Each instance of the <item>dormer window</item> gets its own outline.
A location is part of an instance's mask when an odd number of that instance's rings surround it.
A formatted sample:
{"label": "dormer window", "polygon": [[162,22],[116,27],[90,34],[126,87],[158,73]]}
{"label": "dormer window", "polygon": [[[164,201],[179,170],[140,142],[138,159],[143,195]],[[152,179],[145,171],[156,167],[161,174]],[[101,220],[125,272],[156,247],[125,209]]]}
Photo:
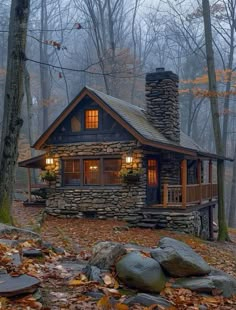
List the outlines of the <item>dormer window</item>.
{"label": "dormer window", "polygon": [[86,110],[85,113],[85,129],[98,129],[99,125],[99,121],[98,116],[99,118],[99,114],[98,110],[92,109],[94,110]]}

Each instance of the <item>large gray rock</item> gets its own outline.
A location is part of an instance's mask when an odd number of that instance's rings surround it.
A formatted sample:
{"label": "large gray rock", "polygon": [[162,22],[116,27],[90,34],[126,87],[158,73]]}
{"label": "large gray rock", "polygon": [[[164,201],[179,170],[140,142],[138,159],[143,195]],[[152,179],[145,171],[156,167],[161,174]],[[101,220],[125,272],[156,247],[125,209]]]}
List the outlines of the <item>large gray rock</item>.
{"label": "large gray rock", "polygon": [[32,230],[22,229],[18,228],[13,226],[7,225],[1,223],[0,226],[0,235],[4,235],[6,234],[10,235],[12,234],[16,235],[16,233],[19,237],[19,239],[26,239],[24,240],[31,239],[35,239],[39,241],[41,241],[41,237],[36,233],[31,231]]}
{"label": "large gray rock", "polygon": [[130,306],[135,304],[139,304],[148,307],[152,305],[159,305],[163,308],[169,308],[171,307],[171,303],[169,302],[164,298],[160,296],[156,296],[148,294],[142,293],[140,293],[135,296],[130,297],[125,300],[124,303]]}
{"label": "large gray rock", "polygon": [[155,249],[156,250],[151,251],[151,256],[157,261],[158,261],[165,271],[167,271],[171,276],[176,277],[198,276],[205,275],[209,274],[211,270],[209,265],[204,261],[202,257],[192,250],[193,249],[184,243],[171,238],[166,237],[161,239],[159,244],[159,248]]}
{"label": "large gray rock", "polygon": [[103,281],[101,277],[101,271],[98,267],[89,265],[85,265],[87,266],[81,271],[85,274],[89,281],[95,281],[101,283],[103,283]]}
{"label": "large gray rock", "polygon": [[141,255],[141,253],[137,252],[131,252],[126,255],[116,264],[116,268],[117,274],[121,281],[123,281],[128,287],[136,288],[142,291],[151,292],[160,292],[164,287],[166,282],[166,278],[158,262],[153,259],[146,256]]}
{"label": "large gray rock", "polygon": [[184,278],[176,280],[176,282],[172,284],[174,288],[186,288],[197,292],[206,293],[221,295],[221,294],[225,297],[230,297],[234,295],[236,295],[236,279],[225,273],[221,272],[217,273],[219,274],[210,275],[206,277],[190,278]]}
{"label": "large gray rock", "polygon": [[15,296],[21,294],[31,293],[35,292],[38,287],[40,283],[41,282],[37,279],[33,277],[26,275],[21,275],[18,277],[12,277],[7,274],[0,273],[0,296],[9,297]]}
{"label": "large gray rock", "polygon": [[14,248],[15,246],[16,248],[19,243],[17,240],[4,239],[0,239],[0,244],[1,244]]}
{"label": "large gray rock", "polygon": [[101,269],[107,270],[111,268],[114,265],[118,258],[125,254],[126,254],[126,250],[122,244],[115,242],[111,242],[108,241],[104,242],[100,242],[98,243],[93,247],[92,256],[89,262],[90,265],[92,265],[96,266]]}

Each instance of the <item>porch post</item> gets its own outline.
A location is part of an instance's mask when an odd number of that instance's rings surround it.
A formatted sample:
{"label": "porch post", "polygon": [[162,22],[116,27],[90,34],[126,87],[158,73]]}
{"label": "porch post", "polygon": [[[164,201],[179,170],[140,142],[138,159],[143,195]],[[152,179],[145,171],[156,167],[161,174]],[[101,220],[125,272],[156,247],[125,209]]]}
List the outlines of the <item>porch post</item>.
{"label": "porch post", "polygon": [[165,209],[168,205],[168,185],[165,181],[163,184],[163,206]]}
{"label": "porch post", "polygon": [[185,208],[186,208],[187,196],[187,160],[185,159],[181,161],[181,184],[182,188],[181,186],[182,202],[182,207]]}
{"label": "porch post", "polygon": [[201,178],[202,180],[201,168],[202,164],[201,166],[201,161],[202,160],[198,159],[197,164],[197,181],[199,185],[199,202],[201,205],[202,201],[202,182]]}
{"label": "porch post", "polygon": [[209,181],[208,179],[210,186],[210,195],[209,200],[212,200],[213,196],[212,180],[212,160],[209,160],[209,167],[208,167],[209,169],[208,174],[209,172]]}
{"label": "porch post", "polygon": [[27,168],[28,183],[28,202],[31,202],[31,173],[30,168]]}

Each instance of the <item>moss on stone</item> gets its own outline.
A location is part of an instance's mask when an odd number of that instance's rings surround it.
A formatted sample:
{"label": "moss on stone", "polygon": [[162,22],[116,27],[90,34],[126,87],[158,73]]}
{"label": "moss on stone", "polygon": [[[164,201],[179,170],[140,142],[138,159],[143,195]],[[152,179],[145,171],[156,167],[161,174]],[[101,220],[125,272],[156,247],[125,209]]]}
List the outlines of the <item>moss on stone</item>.
{"label": "moss on stone", "polygon": [[4,192],[2,200],[0,202],[0,222],[6,224],[12,224],[12,219],[11,212],[10,201],[8,195],[5,193]]}

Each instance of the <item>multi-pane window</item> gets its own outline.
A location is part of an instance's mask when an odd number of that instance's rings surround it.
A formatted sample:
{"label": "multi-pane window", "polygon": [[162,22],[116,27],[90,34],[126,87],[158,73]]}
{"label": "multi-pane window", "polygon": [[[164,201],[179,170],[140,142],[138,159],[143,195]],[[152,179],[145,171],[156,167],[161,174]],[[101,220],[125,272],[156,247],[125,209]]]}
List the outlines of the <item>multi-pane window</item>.
{"label": "multi-pane window", "polygon": [[113,184],[117,184],[121,183],[120,177],[119,176],[119,172],[121,168],[121,159],[104,159],[103,162],[103,181],[105,185]]}
{"label": "multi-pane window", "polygon": [[148,185],[151,186],[157,186],[158,184],[158,167],[157,160],[155,159],[148,159]]}
{"label": "multi-pane window", "polygon": [[99,120],[98,117],[99,115],[98,110],[86,110],[85,113],[85,129],[97,129],[99,124]]}
{"label": "multi-pane window", "polygon": [[100,162],[98,159],[94,159],[92,160],[84,160],[84,185],[99,185],[100,183]]}
{"label": "multi-pane window", "polygon": [[67,159],[63,160],[63,174],[62,172],[63,178],[63,185],[67,186],[70,185],[85,185],[83,186],[90,185],[111,185],[120,184],[121,182],[119,174],[121,167],[121,159],[117,158],[110,158],[88,159],[81,159]]}
{"label": "multi-pane window", "polygon": [[71,159],[69,160],[65,160],[63,163],[63,168],[64,172],[63,177],[63,184],[66,185],[80,185],[80,162],[79,160],[75,160]]}

